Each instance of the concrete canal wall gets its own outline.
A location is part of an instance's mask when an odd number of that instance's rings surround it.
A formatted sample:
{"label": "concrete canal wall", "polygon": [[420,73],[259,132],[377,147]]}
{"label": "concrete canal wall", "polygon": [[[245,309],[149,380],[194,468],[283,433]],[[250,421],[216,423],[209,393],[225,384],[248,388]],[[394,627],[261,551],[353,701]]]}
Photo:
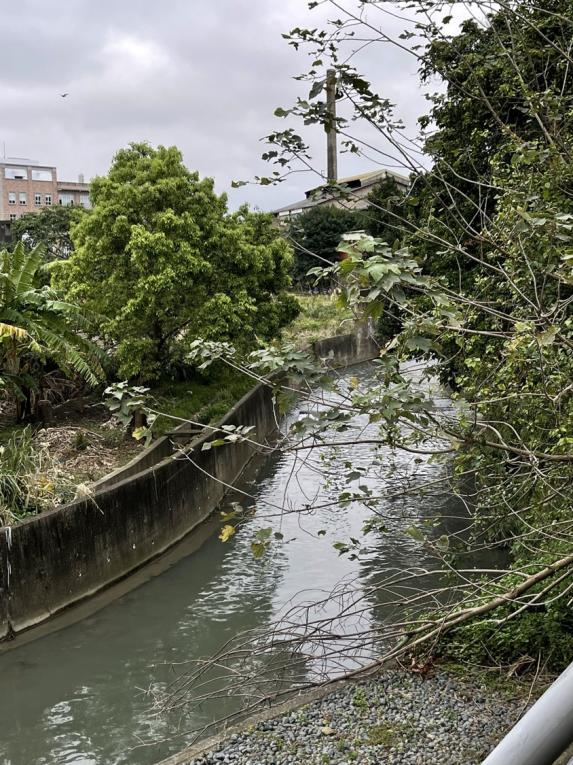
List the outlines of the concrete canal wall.
{"label": "concrete canal wall", "polygon": [[[211,515],[258,449],[247,442],[203,451],[202,444],[215,437],[210,429],[196,437],[183,455],[177,453],[171,438],[163,438],[126,466],[98,482],[93,498],[73,503],[32,518],[16,526],[0,528],[0,641],[7,640],[48,620],[55,615],[129,575],[180,540]],[[251,438],[261,444],[270,442],[277,429],[278,417],[272,389],[262,383],[247,393],[227,414],[219,424],[253,425]],[[315,343],[313,350],[335,368],[376,358],[379,348],[366,331],[354,335],[344,335]]]}

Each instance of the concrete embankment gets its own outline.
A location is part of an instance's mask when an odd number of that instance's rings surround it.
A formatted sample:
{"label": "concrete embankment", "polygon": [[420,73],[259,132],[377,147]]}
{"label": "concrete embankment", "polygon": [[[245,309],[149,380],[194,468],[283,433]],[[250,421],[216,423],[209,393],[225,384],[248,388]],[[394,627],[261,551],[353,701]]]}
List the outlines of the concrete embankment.
{"label": "concrete embankment", "polygon": [[[182,539],[214,512],[229,487],[235,482],[258,449],[247,442],[219,449],[202,451],[203,444],[214,437],[209,430],[196,437],[183,456],[177,454],[172,439],[164,438],[125,467],[98,482],[94,496],[31,518],[16,526],[0,528],[0,641],[5,641],[45,623],[54,616],[130,575]],[[279,418],[272,389],[262,383],[244,396],[218,424],[253,425],[252,439],[260,443],[269,442],[276,431]],[[341,367],[375,358],[379,349],[367,332],[345,335],[316,343],[314,349],[318,356],[328,358],[333,367]]]}

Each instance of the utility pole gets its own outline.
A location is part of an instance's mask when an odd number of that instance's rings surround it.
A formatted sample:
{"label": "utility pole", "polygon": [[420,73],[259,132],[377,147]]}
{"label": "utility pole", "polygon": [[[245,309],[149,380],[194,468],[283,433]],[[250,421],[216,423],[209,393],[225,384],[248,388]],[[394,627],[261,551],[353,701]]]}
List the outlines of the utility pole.
{"label": "utility pole", "polygon": [[327,179],[329,183],[334,183],[338,180],[337,163],[337,140],[336,117],[336,71],[328,68],[326,78],[327,123],[325,127],[327,135]]}

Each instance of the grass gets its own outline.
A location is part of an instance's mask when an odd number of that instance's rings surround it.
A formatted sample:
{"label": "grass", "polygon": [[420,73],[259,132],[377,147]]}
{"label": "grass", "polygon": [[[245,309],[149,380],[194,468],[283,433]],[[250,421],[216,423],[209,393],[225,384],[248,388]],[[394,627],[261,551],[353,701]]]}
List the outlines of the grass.
{"label": "grass", "polygon": [[[155,398],[154,408],[163,413],[183,419],[191,419],[206,424],[211,424],[221,418],[255,383],[252,379],[221,364],[212,367],[206,375],[189,381],[165,383],[153,389],[150,394]],[[316,340],[351,331],[353,317],[349,310],[341,307],[337,304],[335,295],[295,294],[301,306],[301,312],[294,322],[282,331],[281,340],[292,343],[299,348],[306,347]],[[159,417],[154,427],[154,435],[159,436],[173,429],[178,423],[166,417]]]}
{"label": "grass", "polygon": [[339,334],[345,334],[351,331],[353,320],[353,316],[350,310],[339,305],[335,294],[309,294],[297,293],[295,296],[301,307],[301,312],[291,325],[284,329],[281,336],[284,341],[293,343],[296,347],[301,349],[311,344],[312,342]]}
{"label": "grass", "polygon": [[[251,378],[224,366],[214,367],[208,376],[189,381],[164,383],[150,392],[154,399],[153,408],[167,415],[183,419],[189,419],[206,424],[211,424],[221,418],[255,383]],[[172,430],[181,423],[168,417],[160,416],[152,428],[156,437]]]}
{"label": "grass", "polygon": [[399,723],[394,724],[386,723],[382,723],[371,727],[369,731],[367,743],[373,746],[379,746],[390,747],[395,745],[400,738],[408,732],[408,728],[405,724]]}

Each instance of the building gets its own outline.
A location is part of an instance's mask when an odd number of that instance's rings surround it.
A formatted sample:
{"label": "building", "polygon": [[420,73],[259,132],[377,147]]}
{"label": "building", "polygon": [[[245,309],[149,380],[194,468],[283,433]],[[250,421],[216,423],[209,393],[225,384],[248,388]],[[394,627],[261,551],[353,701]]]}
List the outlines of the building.
{"label": "building", "polygon": [[16,158],[0,159],[0,221],[13,221],[27,213],[36,212],[43,207],[57,204],[58,191],[57,186],[57,173],[55,167],[43,166],[34,161]]}
{"label": "building", "polygon": [[58,181],[56,168],[52,166],[40,165],[38,161],[20,158],[2,158],[0,162],[0,222],[11,222],[28,213],[38,212],[43,208],[55,205],[78,205],[86,208],[90,206],[89,195],[89,184],[85,183],[82,175],[77,182]]}
{"label": "building", "polygon": [[377,170],[351,176],[338,180],[336,184],[322,185],[305,192],[305,199],[278,209],[273,212],[279,223],[285,223],[291,218],[312,207],[327,205],[348,209],[365,209],[368,205],[368,195],[376,184],[386,178],[394,178],[399,188],[405,192],[409,187],[409,178],[388,170]]}
{"label": "building", "polygon": [[83,175],[79,175],[77,182],[65,181],[57,181],[58,193],[58,204],[68,206],[80,206],[89,209],[91,206],[89,192],[89,184],[85,183]]}

